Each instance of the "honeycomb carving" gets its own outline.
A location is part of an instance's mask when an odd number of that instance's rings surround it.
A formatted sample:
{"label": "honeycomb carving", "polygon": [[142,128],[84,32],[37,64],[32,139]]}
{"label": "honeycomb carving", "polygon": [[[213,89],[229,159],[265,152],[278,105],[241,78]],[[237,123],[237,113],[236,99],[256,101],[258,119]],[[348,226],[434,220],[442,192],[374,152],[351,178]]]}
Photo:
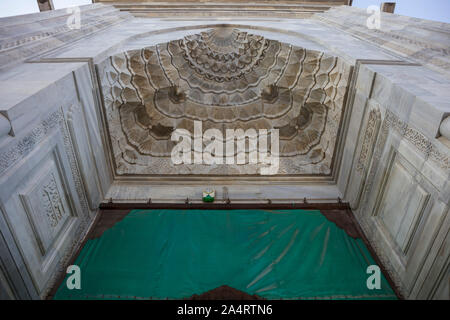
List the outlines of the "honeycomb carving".
{"label": "honeycomb carving", "polygon": [[342,59],[320,52],[297,47],[231,28],[217,28],[159,45],[124,52],[110,57],[98,65],[116,171],[117,175],[171,175],[175,174],[200,175],[248,175],[257,174],[257,165],[172,165],[170,157],[174,143],[169,139],[174,129],[184,129],[194,133],[194,121],[202,121],[203,130],[215,128],[224,132],[228,129],[280,129],[280,175],[326,175],[330,174],[340,124],[350,67]]}

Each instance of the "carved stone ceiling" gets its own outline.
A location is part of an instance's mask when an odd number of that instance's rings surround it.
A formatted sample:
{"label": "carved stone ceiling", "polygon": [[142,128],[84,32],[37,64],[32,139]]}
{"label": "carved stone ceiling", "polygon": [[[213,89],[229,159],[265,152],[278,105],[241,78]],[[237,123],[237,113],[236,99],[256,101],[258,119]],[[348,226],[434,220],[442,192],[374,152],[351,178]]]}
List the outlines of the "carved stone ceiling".
{"label": "carved stone ceiling", "polygon": [[249,175],[258,174],[258,164],[237,165],[173,164],[171,160],[171,152],[176,142],[171,141],[171,134],[176,128],[186,129],[194,133],[194,121],[202,121],[203,131],[214,127],[225,133],[227,129],[279,129],[280,161],[278,175],[330,175],[348,83],[350,66],[341,59],[320,52],[297,47],[231,28],[216,28],[177,40],[137,50],[131,50],[110,57],[98,65],[113,160],[117,175]]}

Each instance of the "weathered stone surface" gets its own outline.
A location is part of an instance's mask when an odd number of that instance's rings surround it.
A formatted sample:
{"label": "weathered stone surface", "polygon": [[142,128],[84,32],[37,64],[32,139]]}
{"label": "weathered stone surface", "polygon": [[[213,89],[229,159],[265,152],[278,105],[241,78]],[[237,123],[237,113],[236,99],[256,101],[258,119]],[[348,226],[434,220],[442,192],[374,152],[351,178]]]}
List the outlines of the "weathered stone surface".
{"label": "weathered stone surface", "polygon": [[[366,23],[369,16],[365,10],[328,4],[287,3],[233,4],[234,17],[223,11],[227,4],[200,8],[201,19],[192,19],[194,3],[187,14],[176,10],[176,3],[164,5],[154,18],[137,18],[112,6],[99,4],[81,7],[81,29],[73,30],[67,26],[68,13],[64,10],[0,19],[0,206],[0,285],[2,298],[44,298],[85,235],[101,201],[140,202],[184,202],[186,198],[199,203],[205,184],[216,190],[217,200],[235,203],[300,202],[305,198],[311,203],[348,201],[364,232],[405,298],[448,299],[448,243],[450,192],[448,118],[450,106],[449,24],[381,13],[381,29],[370,30]],[[192,129],[193,120],[204,121],[204,128],[279,128],[282,140],[280,174],[274,177],[249,174],[256,171],[256,167],[194,167],[176,171],[168,165],[169,138],[174,127]],[[156,4],[123,6],[147,14]]]}

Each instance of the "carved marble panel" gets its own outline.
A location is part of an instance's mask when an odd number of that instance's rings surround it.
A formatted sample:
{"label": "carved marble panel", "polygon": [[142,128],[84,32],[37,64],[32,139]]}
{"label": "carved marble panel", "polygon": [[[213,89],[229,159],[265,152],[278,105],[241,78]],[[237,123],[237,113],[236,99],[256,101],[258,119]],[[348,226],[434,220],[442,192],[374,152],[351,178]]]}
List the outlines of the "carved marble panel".
{"label": "carved marble panel", "polygon": [[430,197],[430,193],[425,190],[418,182],[415,178],[414,168],[401,155],[395,154],[390,168],[387,174],[386,181],[383,187],[376,214],[377,220],[382,224],[382,228],[397,246],[401,255],[406,255],[419,223]]}
{"label": "carved marble panel", "polygon": [[[88,130],[83,108],[80,104],[75,104],[68,108],[67,115],[66,114],[69,132],[74,149],[77,162],[80,168],[80,173],[82,177],[82,181],[84,188],[86,191],[86,196],[91,210],[96,210],[101,200],[101,184],[99,180],[100,179],[96,162],[92,159],[94,158],[91,143],[89,137]],[[96,130],[94,128],[90,130]]]}
{"label": "carved marble panel", "polygon": [[[31,279],[31,283],[27,285],[27,290],[33,294],[44,297],[60,272],[59,268],[64,265],[85,231],[90,220],[89,211],[85,197],[82,183],[66,123],[61,108],[44,120],[42,126],[36,128],[46,128],[45,132],[33,130],[20,141],[18,145],[14,144],[10,147],[17,153],[9,153],[9,149],[0,154],[0,158],[7,160],[1,163],[8,169],[0,178],[0,202],[2,206],[5,220],[15,242],[8,244],[21,255],[15,259],[22,272],[26,272]],[[22,154],[22,158],[17,158],[15,154]],[[8,153],[15,157],[7,157]]]}

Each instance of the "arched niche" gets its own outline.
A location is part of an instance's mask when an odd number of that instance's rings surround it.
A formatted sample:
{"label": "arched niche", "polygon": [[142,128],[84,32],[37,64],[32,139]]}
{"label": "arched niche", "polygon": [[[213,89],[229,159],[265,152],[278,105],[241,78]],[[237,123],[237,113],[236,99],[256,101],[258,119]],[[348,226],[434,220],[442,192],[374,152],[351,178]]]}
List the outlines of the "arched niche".
{"label": "arched niche", "polygon": [[171,161],[171,152],[175,144],[171,139],[172,132],[177,129],[184,129],[194,133],[194,122],[201,121],[203,131],[212,128],[220,129],[224,135],[227,129],[279,130],[279,169],[275,176],[284,177],[328,177],[332,172],[351,68],[343,59],[321,51],[308,49],[240,30],[236,26],[222,25],[166,42],[113,54],[97,65],[106,122],[115,174],[124,178],[160,176],[197,176],[201,177],[216,176],[227,178],[245,177],[258,175],[261,163],[240,165],[236,164],[188,164],[174,165]]}

